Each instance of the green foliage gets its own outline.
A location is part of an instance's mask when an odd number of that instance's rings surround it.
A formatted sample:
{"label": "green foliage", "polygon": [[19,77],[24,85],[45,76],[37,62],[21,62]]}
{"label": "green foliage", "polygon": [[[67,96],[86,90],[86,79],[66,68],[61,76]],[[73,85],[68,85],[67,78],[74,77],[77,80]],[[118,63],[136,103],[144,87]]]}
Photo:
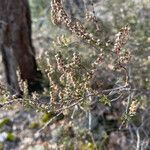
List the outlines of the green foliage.
{"label": "green foliage", "polygon": [[0,98],[0,102],[7,102],[8,101],[8,97],[6,95],[2,95],[4,96]]}
{"label": "green foliage", "polygon": [[8,118],[4,118],[0,123],[0,128],[1,128],[6,125],[10,123],[12,121]]}
{"label": "green foliage", "polygon": [[89,143],[84,144],[86,143],[79,143],[81,144],[80,147],[81,145],[81,150],[88,150],[86,149],[90,150],[94,150],[95,149],[95,145],[94,144],[89,142]]}
{"label": "green foliage", "polygon": [[14,134],[10,132],[8,132],[7,135],[7,140],[12,142],[16,140],[16,138]]}
{"label": "green foliage", "polygon": [[3,147],[3,143],[0,142],[0,150],[1,150],[5,149]]}
{"label": "green foliage", "polygon": [[105,105],[111,106],[111,102],[106,95],[102,95],[101,99],[100,97],[100,102],[104,104]]}
{"label": "green foliage", "polygon": [[46,123],[47,122],[55,115],[53,112],[49,112],[51,113],[47,113],[43,114],[42,119],[41,117],[42,121],[42,122]]}
{"label": "green foliage", "polygon": [[38,127],[40,126],[39,123],[35,122],[33,122],[29,125],[29,128],[34,129],[40,128]]}

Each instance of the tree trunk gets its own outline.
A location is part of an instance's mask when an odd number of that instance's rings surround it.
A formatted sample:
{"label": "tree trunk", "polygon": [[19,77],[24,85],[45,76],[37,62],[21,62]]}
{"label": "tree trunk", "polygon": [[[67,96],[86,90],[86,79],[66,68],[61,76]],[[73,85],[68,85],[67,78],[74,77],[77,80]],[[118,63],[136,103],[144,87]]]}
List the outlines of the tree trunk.
{"label": "tree trunk", "polygon": [[37,66],[35,58],[35,52],[34,48],[32,44],[31,35],[31,19],[29,6],[27,0],[0,0],[0,48],[2,52],[2,55],[5,68],[6,77],[8,85],[9,91],[10,89],[11,94],[16,94],[20,93],[19,83],[18,85],[16,70],[18,65],[20,70],[21,75],[21,79],[26,80],[28,83],[29,92],[32,92],[33,88],[36,88],[38,75],[39,76],[41,76],[40,72],[37,71]]}

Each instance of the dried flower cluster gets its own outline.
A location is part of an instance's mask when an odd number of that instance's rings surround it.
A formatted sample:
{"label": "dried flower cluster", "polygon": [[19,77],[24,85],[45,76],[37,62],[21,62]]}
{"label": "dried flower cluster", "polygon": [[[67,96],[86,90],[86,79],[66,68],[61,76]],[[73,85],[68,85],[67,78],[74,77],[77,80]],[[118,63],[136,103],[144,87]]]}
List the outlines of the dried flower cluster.
{"label": "dried flower cluster", "polygon": [[[50,69],[54,71],[49,72],[48,75],[50,82],[51,91],[50,92],[50,96],[53,102],[58,102],[58,100],[62,103],[72,103],[76,101],[74,100],[79,100],[83,98],[84,97],[86,93],[90,88],[89,83],[90,85],[90,73],[86,71],[83,65],[82,67],[81,56],[76,52],[74,52],[72,57],[69,61],[63,58],[63,56],[61,52],[58,52],[55,56],[56,64],[56,68],[53,67]],[[56,73],[59,76],[57,77],[56,78]]]}
{"label": "dried flower cluster", "polygon": [[104,60],[104,54],[102,53],[100,53],[97,58],[96,61],[91,65],[95,68],[97,68],[97,66],[101,64]]}
{"label": "dried flower cluster", "polygon": [[127,50],[121,55],[120,56],[120,60],[119,60],[121,64],[126,64],[130,61],[131,57],[131,55],[129,51]]}
{"label": "dried flower cluster", "polygon": [[122,49],[126,43],[129,37],[130,29],[130,27],[128,26],[124,26],[126,27],[121,28],[120,32],[117,34],[116,35],[116,39],[114,44],[114,48],[113,50],[117,57],[117,60],[115,68],[121,68],[125,71],[126,77],[126,83],[127,83],[129,78],[127,74],[127,68],[124,66],[128,66],[127,65],[131,58],[131,54],[130,54],[129,50],[125,49],[124,50]]}
{"label": "dried flower cluster", "polygon": [[56,41],[53,41],[53,44],[55,47],[60,46],[68,46],[70,43],[71,41],[72,40],[64,35],[60,35],[62,36],[57,36]]}
{"label": "dried flower cluster", "polygon": [[114,46],[114,50],[116,54],[119,54],[121,50],[121,49],[126,43],[129,37],[130,27],[129,26],[125,26],[125,28],[124,26],[116,36],[116,38]]}
{"label": "dried flower cluster", "polygon": [[132,101],[132,102],[129,109],[129,115],[132,116],[136,114],[138,107],[139,109],[140,103],[140,102],[136,100]]}
{"label": "dried flower cluster", "polygon": [[73,33],[74,33],[79,37],[91,44],[101,45],[102,44],[100,39],[98,39],[94,38],[93,34],[92,33],[88,33],[80,21],[76,19],[75,21],[70,18],[69,17],[66,13],[62,4],[61,0],[52,0],[51,5],[51,19],[53,23],[57,25],[61,25],[61,24],[65,25],[67,29],[68,29]]}

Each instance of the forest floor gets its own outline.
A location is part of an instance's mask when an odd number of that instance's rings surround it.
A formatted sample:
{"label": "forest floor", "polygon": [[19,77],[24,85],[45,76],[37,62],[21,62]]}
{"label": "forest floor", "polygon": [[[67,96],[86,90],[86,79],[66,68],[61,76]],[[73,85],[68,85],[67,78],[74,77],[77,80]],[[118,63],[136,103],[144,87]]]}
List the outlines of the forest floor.
{"label": "forest floor", "polygon": [[[85,149],[93,150],[97,149],[116,150],[123,150],[136,149],[139,147],[148,150],[150,145],[150,141],[149,137],[150,133],[149,127],[150,123],[150,110],[148,110],[143,113],[139,110],[137,114],[132,120],[131,122],[125,125],[120,120],[121,110],[123,109],[121,105],[109,107],[96,102],[93,103],[93,106],[91,106],[91,116],[92,121],[89,130],[89,116],[85,115],[81,117],[79,114],[83,111],[79,110],[75,115],[79,116],[74,119],[69,118],[69,117],[62,114],[56,117],[50,115],[46,113],[38,112],[34,109],[24,107],[21,102],[16,102],[16,103],[5,108],[0,108],[0,150],[54,150],[58,149],[63,150],[72,149],[87,150]],[[54,117],[54,121],[50,120]]]}

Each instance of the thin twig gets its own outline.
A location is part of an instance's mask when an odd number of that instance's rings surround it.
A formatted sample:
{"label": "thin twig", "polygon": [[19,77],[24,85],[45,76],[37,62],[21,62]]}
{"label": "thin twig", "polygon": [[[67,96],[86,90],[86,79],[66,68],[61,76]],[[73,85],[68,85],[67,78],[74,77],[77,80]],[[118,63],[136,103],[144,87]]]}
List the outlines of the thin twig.
{"label": "thin twig", "polygon": [[62,114],[62,111],[60,112],[55,116],[48,121],[41,129],[40,129],[35,133],[37,134],[44,130],[47,126],[49,126],[52,122],[53,121],[61,114]]}
{"label": "thin twig", "polygon": [[124,94],[120,94],[117,98],[112,99],[111,102],[117,101],[120,97],[121,99],[121,96]]}
{"label": "thin twig", "polygon": [[140,142],[141,144],[140,138],[139,129],[136,130],[137,139],[136,150],[140,150]]}
{"label": "thin twig", "polygon": [[[125,86],[122,86],[115,88],[104,90],[101,91],[102,93],[114,91],[121,91],[122,88],[124,90],[127,86],[128,85],[123,85]],[[125,90],[129,90],[131,89],[127,89]]]}
{"label": "thin twig", "polygon": [[85,99],[83,98],[74,103],[70,105],[63,108],[57,109],[56,112],[59,112],[64,110],[69,109],[80,103]]}

